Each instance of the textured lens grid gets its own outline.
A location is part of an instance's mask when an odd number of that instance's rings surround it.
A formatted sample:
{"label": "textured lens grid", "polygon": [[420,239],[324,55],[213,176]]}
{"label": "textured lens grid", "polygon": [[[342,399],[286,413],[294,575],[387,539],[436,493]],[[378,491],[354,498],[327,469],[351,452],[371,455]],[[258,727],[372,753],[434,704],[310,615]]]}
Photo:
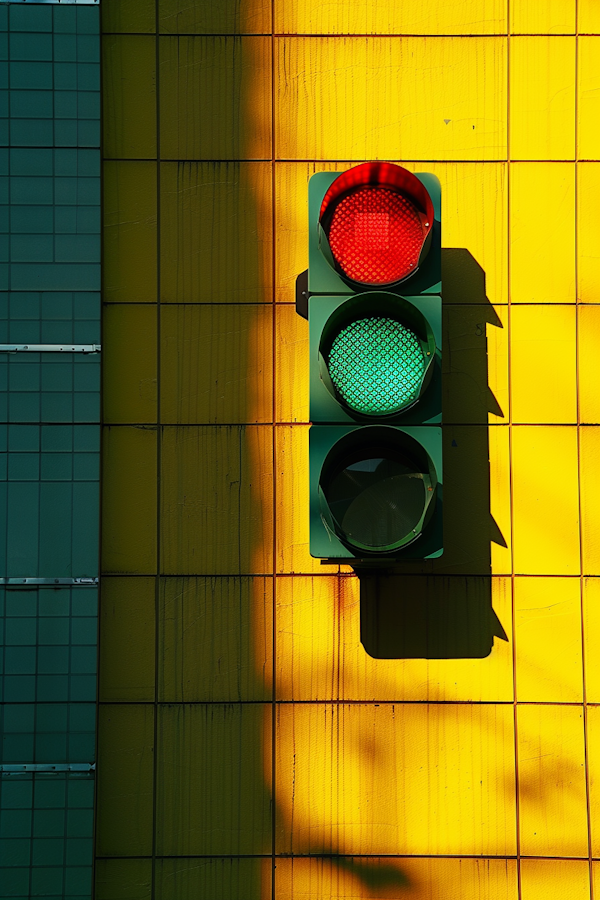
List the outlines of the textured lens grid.
{"label": "textured lens grid", "polygon": [[410,404],[417,399],[426,368],[426,359],[419,340],[413,332],[396,319],[382,316],[368,316],[353,321],[340,330],[332,343],[327,362],[330,376],[335,387],[348,406],[357,412],[367,414],[389,414]]}

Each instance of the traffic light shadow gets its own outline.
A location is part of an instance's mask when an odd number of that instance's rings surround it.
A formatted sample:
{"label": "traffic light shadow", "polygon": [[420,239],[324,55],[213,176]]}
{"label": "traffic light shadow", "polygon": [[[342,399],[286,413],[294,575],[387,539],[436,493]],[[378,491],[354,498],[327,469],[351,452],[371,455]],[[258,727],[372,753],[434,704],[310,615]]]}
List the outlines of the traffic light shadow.
{"label": "traffic light shadow", "polygon": [[466,248],[442,249],[443,297],[443,418],[444,470],[443,509],[444,531],[444,554],[437,560],[408,562],[384,569],[356,569],[360,580],[361,614],[361,640],[367,653],[374,658],[482,658],[490,655],[495,637],[507,641],[506,634],[492,607],[491,542],[507,547],[506,541],[490,510],[490,440],[488,422],[490,412],[499,418],[501,429],[504,412],[488,385],[487,326],[503,327],[498,315],[485,294],[485,272]]}

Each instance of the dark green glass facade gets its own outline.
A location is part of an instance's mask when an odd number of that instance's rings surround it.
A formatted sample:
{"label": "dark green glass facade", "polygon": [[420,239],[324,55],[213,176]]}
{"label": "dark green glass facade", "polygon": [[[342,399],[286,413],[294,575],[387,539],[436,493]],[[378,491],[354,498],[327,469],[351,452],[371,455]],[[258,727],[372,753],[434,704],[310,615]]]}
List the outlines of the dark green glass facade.
{"label": "dark green glass facade", "polygon": [[92,889],[93,821],[95,768],[100,401],[100,119],[99,9],[96,4],[10,3],[0,1],[0,628],[0,732],[0,898],[91,898]]}

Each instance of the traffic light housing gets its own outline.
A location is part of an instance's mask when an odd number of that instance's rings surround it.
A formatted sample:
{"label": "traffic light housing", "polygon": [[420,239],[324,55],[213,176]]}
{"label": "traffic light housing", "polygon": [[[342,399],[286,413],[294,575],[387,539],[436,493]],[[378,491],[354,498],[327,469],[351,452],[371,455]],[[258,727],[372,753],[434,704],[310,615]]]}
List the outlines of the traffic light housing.
{"label": "traffic light housing", "polygon": [[313,175],[309,183],[309,263],[306,296],[308,300],[310,363],[310,552],[313,557],[363,564],[438,557],[443,552],[442,507],[443,482],[441,417],[441,202],[439,181],[432,173],[412,174],[400,166],[387,163],[363,163],[342,173],[323,172]]}

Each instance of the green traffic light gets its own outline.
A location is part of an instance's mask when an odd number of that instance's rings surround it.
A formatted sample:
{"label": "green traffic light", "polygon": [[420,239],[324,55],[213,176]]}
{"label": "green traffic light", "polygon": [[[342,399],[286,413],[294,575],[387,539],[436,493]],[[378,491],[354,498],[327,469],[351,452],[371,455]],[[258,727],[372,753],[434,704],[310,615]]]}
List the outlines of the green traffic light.
{"label": "green traffic light", "polygon": [[414,332],[395,318],[380,316],[366,316],[351,322],[341,329],[332,342],[327,361],[328,370],[333,384],[347,405],[358,413],[369,414],[389,414],[411,404],[418,398],[428,362],[421,343]]}

